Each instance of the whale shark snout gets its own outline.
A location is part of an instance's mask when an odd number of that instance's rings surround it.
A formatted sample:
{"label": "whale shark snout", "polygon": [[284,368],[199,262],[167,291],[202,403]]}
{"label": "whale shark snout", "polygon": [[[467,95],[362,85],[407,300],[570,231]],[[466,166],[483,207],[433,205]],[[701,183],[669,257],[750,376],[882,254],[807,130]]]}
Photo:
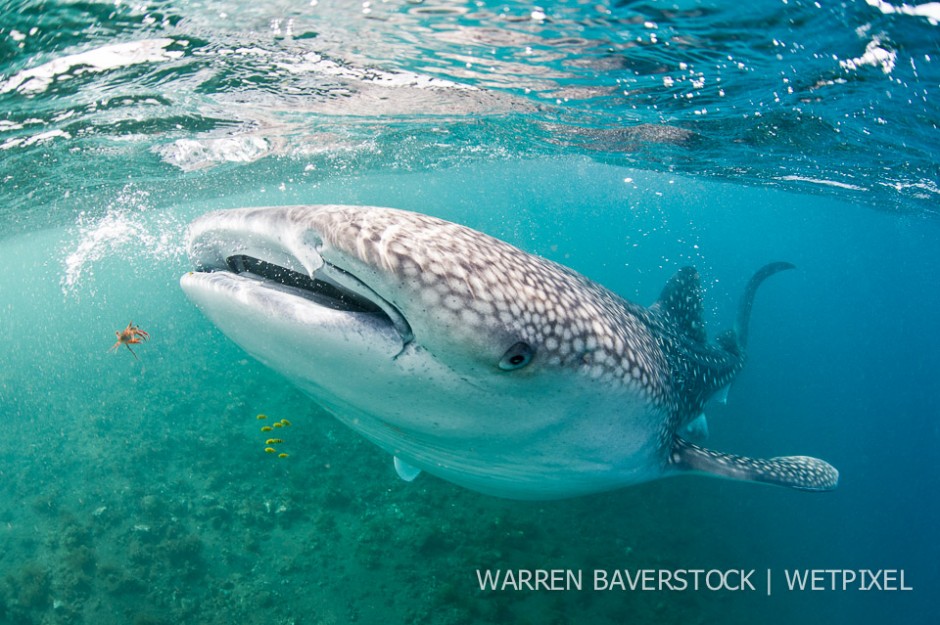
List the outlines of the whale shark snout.
{"label": "whale shark snout", "polygon": [[813,490],[833,489],[839,476],[829,464],[802,456],[761,460],[713,452],[682,439],[693,431],[704,431],[704,402],[730,383],[743,365],[750,307],[758,286],[769,276],[793,266],[783,263],[770,264],[754,276],[743,297],[737,328],[707,344],[697,272],[687,267],[667,284],[659,301],[649,308],[630,303],[578,273],[469,228],[416,213],[386,208],[327,205],[236,209],[205,214],[189,226],[188,247],[194,270],[180,278],[185,293],[223,332],[255,358],[284,375],[350,427],[393,455],[399,474],[412,480],[420,469],[478,491],[511,498],[544,499],[577,496],[689,471]]}

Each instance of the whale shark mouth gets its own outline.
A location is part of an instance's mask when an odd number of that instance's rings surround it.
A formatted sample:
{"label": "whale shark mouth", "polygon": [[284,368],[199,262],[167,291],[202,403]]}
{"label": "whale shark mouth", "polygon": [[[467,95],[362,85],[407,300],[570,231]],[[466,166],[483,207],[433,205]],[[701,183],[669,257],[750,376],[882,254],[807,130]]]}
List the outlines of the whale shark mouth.
{"label": "whale shark mouth", "polygon": [[[246,275],[260,279],[270,287],[288,287],[295,295],[303,297],[319,305],[335,310],[356,313],[372,313],[386,317],[389,323],[394,323],[384,309],[391,306],[383,300],[384,307],[373,299],[329,281],[317,278],[317,271],[313,277],[291,269],[247,255],[238,254],[225,258],[226,269],[235,275]],[[332,273],[342,272],[347,274],[346,283],[352,282],[355,277],[332,265]]]}
{"label": "whale shark mouth", "polygon": [[198,227],[190,231],[189,250],[194,276],[215,277],[231,285],[238,283],[239,288],[252,291],[259,297],[275,293],[281,301],[292,301],[299,306],[312,305],[354,318],[368,316],[370,324],[378,323],[389,326],[397,332],[404,348],[414,339],[410,325],[400,310],[359,277],[323,257],[318,247],[320,237],[315,231],[295,232],[296,237],[271,236],[266,223],[255,220],[231,221],[209,214],[197,221]]}

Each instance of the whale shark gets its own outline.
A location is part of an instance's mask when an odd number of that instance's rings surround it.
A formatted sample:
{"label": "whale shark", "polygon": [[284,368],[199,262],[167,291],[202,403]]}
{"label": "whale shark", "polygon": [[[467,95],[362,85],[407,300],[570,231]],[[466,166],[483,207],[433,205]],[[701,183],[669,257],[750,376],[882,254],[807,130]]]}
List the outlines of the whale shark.
{"label": "whale shark", "polygon": [[839,472],[825,461],[805,456],[753,458],[715,451],[701,446],[707,432],[704,404],[724,392],[744,365],[751,309],[758,287],[770,276],[794,266],[780,261],[761,268],[745,287],[734,326],[709,342],[703,320],[703,298],[697,270],[683,267],[667,282],[658,300],[649,307],[635,304],[571,269],[464,226],[419,213],[389,208],[341,205],[310,205],[233,209],[207,213],[190,223],[186,243],[193,270],[180,277],[183,292],[222,332],[254,358],[283,375],[334,416],[391,455],[396,472],[409,482],[423,471],[475,491],[506,498],[540,500],[566,498],[607,491],[667,476],[696,473],[815,491],[835,489]]}

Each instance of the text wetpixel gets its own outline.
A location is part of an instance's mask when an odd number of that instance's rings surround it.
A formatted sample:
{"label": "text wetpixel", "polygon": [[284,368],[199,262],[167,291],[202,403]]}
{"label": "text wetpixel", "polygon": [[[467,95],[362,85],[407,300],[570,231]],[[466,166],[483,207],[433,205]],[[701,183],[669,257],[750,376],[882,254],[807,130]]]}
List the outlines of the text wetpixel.
{"label": "text wetpixel", "polygon": [[906,583],[904,569],[880,569],[876,570],[866,569],[801,569],[803,570],[784,570],[788,591],[832,591],[836,590],[845,591],[853,590],[864,591],[910,591],[914,589]]}

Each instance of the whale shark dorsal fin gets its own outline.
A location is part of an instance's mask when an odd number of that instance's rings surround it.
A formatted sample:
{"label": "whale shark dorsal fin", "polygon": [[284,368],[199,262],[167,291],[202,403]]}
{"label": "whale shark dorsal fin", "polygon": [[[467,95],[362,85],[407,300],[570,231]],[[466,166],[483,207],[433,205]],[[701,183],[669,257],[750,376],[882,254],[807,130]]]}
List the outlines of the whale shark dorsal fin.
{"label": "whale shark dorsal fin", "polygon": [[676,437],[670,459],[671,466],[679,470],[699,472],[732,479],[766,483],[809,491],[823,491],[832,490],[838,485],[839,473],[835,468],[822,460],[805,456],[789,456],[766,459],[751,458],[718,452],[703,448]]}
{"label": "whale shark dorsal fin", "polygon": [[421,474],[421,469],[412,466],[399,458],[400,457],[394,456],[394,467],[397,474],[400,478],[406,482],[410,482],[417,478]]}
{"label": "whale shark dorsal fin", "polygon": [[658,299],[650,309],[659,313],[666,321],[680,332],[697,342],[703,344],[707,341],[703,316],[703,300],[699,275],[696,269],[692,267],[683,267],[665,285]]}

